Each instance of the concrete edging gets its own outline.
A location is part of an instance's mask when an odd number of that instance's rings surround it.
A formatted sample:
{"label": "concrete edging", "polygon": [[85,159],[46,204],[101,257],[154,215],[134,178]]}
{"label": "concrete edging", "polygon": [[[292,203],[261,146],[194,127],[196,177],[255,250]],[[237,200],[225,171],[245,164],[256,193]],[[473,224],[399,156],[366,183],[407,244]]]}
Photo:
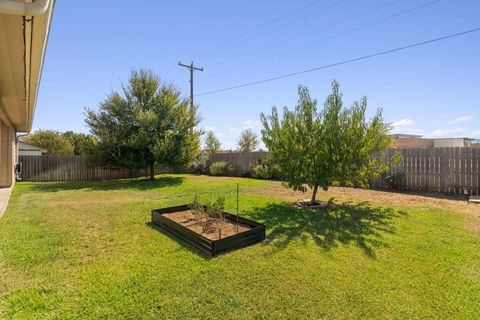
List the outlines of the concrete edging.
{"label": "concrete edging", "polygon": [[13,186],[6,188],[0,188],[0,219],[1,219],[5,212],[8,206],[11,193],[13,189]]}

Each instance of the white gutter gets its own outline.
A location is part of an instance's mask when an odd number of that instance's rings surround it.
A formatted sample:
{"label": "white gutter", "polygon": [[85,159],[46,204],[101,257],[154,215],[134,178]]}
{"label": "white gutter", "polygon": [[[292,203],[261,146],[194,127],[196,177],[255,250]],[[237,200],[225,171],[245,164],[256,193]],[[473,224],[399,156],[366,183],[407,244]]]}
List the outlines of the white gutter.
{"label": "white gutter", "polygon": [[38,0],[32,3],[17,2],[10,0],[0,0],[0,13],[3,13],[24,16],[38,16],[43,14],[47,11],[49,4],[50,0]]}

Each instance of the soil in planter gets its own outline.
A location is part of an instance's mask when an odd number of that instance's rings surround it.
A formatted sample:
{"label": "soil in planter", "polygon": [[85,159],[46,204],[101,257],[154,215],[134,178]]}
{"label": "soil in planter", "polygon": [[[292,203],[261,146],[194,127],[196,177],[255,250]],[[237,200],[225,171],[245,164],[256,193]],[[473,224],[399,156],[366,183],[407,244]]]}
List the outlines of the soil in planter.
{"label": "soil in planter", "polygon": [[164,214],[165,217],[180,224],[210,240],[216,240],[220,239],[220,233],[222,238],[223,238],[252,229],[248,226],[239,224],[237,229],[237,224],[227,220],[212,218],[204,218],[198,221],[190,210],[186,210],[172,213]]}

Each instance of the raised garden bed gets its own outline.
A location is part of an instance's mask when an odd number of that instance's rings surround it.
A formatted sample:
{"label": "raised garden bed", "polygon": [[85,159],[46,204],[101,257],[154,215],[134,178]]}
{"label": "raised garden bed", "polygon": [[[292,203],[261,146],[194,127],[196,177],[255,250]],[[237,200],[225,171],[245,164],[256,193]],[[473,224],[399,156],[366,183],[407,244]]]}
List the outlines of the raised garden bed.
{"label": "raised garden bed", "polygon": [[212,220],[209,224],[210,227],[205,228],[205,223],[201,225],[193,218],[189,205],[178,206],[152,210],[152,221],[162,229],[179,238],[191,244],[203,252],[211,256],[214,256],[220,253],[236,249],[260,242],[265,240],[265,225],[230,213],[225,212],[221,221]]}

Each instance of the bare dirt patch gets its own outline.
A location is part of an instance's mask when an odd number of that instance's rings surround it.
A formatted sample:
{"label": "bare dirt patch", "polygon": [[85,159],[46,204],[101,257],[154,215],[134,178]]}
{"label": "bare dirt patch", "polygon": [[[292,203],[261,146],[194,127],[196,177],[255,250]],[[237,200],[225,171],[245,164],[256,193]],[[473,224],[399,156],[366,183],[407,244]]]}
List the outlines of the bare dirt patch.
{"label": "bare dirt patch", "polygon": [[240,233],[251,229],[250,227],[240,224],[238,225],[227,220],[215,218],[208,218],[196,219],[192,212],[189,210],[166,214],[165,217],[180,224],[210,240],[216,240]]}

